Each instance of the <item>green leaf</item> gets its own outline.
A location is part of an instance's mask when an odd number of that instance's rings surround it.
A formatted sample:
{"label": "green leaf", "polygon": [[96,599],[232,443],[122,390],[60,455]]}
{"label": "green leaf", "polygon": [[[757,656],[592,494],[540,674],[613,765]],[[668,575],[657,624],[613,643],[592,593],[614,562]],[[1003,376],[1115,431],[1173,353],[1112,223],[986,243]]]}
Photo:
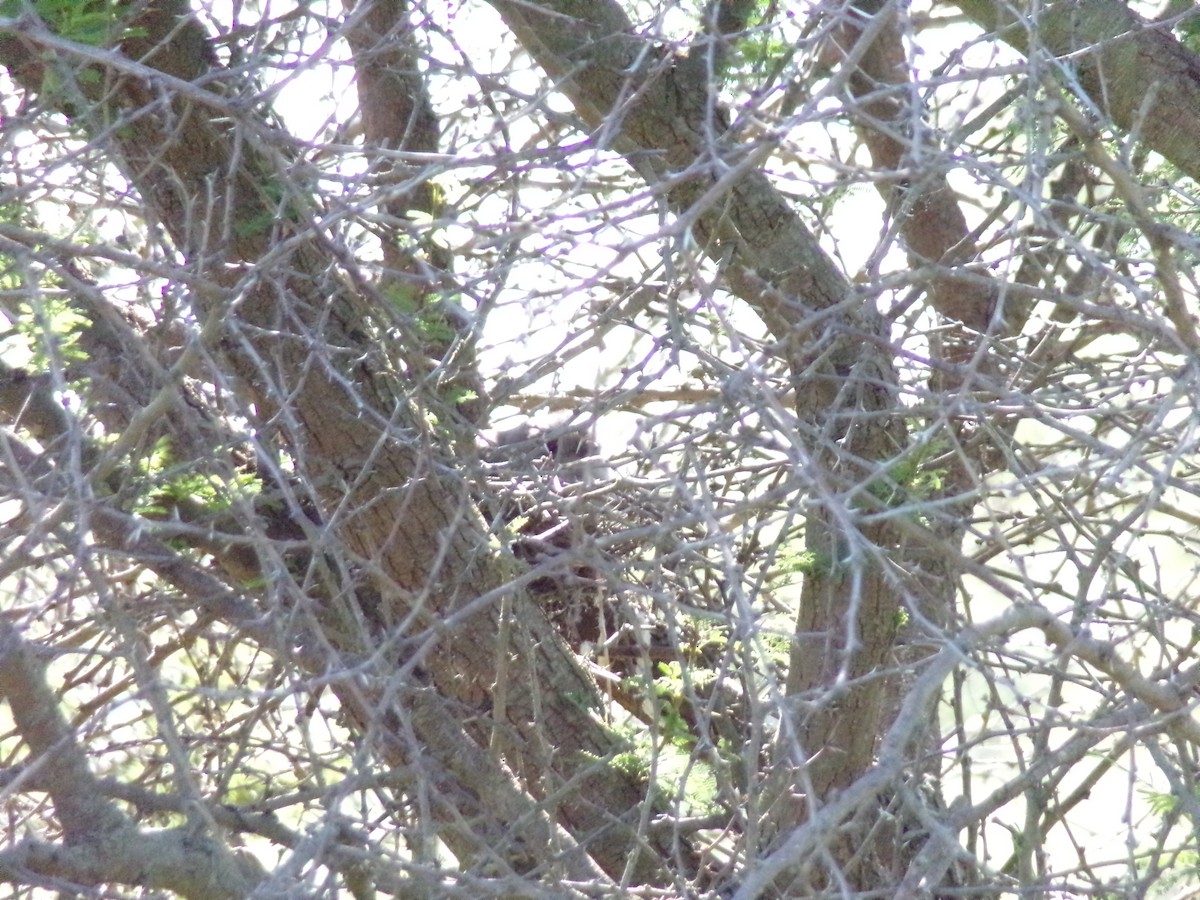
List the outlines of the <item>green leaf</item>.
{"label": "green leaf", "polygon": [[90,320],[73,306],[66,298],[39,294],[33,300],[21,303],[18,308],[19,317],[16,326],[17,332],[27,342],[31,357],[31,367],[38,369],[48,369],[55,365],[59,366],[86,360],[87,354],[79,343],[83,330],[91,325]]}

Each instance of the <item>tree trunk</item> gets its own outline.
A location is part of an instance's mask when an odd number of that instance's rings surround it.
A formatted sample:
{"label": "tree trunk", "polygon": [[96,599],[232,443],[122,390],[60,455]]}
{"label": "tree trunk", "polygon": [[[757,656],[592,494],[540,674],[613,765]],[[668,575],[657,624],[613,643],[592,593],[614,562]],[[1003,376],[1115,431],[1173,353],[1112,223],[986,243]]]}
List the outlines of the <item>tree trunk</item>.
{"label": "tree trunk", "polygon": [[[348,659],[366,659],[383,648],[383,677],[398,669],[410,679],[428,679],[471,726],[474,742],[495,747],[533,797],[549,797],[560,820],[588,843],[588,851],[612,877],[629,873],[636,883],[666,880],[662,864],[635,833],[646,793],[635,777],[608,763],[628,747],[599,720],[597,689],[518,581],[510,558],[495,550],[446,437],[428,424],[428,415],[450,415],[443,405],[400,382],[374,350],[373,328],[383,314],[335,274],[336,248],[327,243],[318,215],[301,197],[275,196],[295,161],[236,124],[245,120],[221,91],[192,86],[201,78],[224,78],[184,0],[160,0],[140,8],[116,57],[98,54],[97,78],[77,79],[89,95],[63,107],[111,151],[198,277],[188,288],[207,348],[224,356],[258,411],[264,427],[281,431],[305,483],[314,486],[324,522],[371,576],[375,590],[335,599],[341,609],[318,614],[331,645]],[[32,46],[10,37],[0,41],[0,60],[33,92],[42,84],[42,65]],[[435,722],[403,708],[406,691],[381,692],[399,703],[393,718],[380,717],[368,704],[352,705],[364,734],[383,724]],[[446,744],[444,731],[418,735],[449,772],[463,747]],[[481,805],[473,813],[495,817],[496,834],[512,827],[510,802],[502,809]],[[395,740],[383,742],[384,754],[398,765],[413,748]],[[167,105],[154,91],[154,78],[170,77],[175,99]],[[516,847],[508,863],[517,870],[528,864],[529,852]],[[498,623],[504,595],[512,608],[506,628]],[[506,656],[507,679],[497,684],[498,663]],[[493,709],[504,709],[504,721],[490,719]],[[495,762],[493,777],[505,778]]]}

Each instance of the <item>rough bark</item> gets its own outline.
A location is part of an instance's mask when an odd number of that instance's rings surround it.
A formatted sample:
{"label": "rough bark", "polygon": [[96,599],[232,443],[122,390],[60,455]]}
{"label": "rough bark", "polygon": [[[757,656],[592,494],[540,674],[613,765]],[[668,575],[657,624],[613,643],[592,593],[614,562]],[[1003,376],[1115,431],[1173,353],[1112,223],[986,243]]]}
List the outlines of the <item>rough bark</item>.
{"label": "rough bark", "polygon": [[[933,267],[935,274],[929,280],[928,297],[930,305],[945,318],[979,334],[990,330],[1000,291],[987,277],[961,278],[955,270],[958,266],[974,261],[978,252],[956,193],[949,184],[937,149],[923,132],[924,111],[913,106],[917,90],[912,82],[896,8],[887,4],[859,4],[842,13],[837,27],[827,41],[826,64],[842,66],[852,98],[851,115],[867,146],[877,178],[875,184],[887,203],[914,269]],[[871,16],[865,11],[872,6],[885,7]]]}
{"label": "rough bark", "polygon": [[[263,140],[264,129],[217,90],[193,86],[200,78],[217,85],[225,78],[209,52],[205,35],[182,0],[166,0],[141,6],[119,55],[89,51],[33,27],[0,41],[0,61],[33,92],[42,84],[41,49],[61,50],[59,63],[93,67],[103,78],[78,80],[82,96],[51,97],[82,126],[103,140],[190,265],[192,301],[213,350],[223,355],[265,422],[275,422],[317,497],[327,525],[363,568],[373,573],[379,608],[356,611],[352,597],[331,618],[351,624],[328,635],[337,650],[367,657],[374,646],[388,646],[387,664],[427,678],[476,725],[474,740],[495,744],[533,797],[555,795],[555,813],[588,845],[588,851],[610,875],[631,871],[634,881],[663,880],[661,864],[642,845],[633,828],[644,800],[643,786],[605,761],[626,748],[593,714],[599,703],[594,685],[524,591],[512,586],[513,564],[489,548],[489,536],[443,436],[429,427],[425,412],[438,403],[400,383],[370,351],[371,306],[330,270],[335,253],[303,197],[273,195],[268,186],[295,184],[293,161]],[[450,764],[462,746],[448,746],[436,730],[423,736],[426,750]],[[499,646],[499,600],[507,592],[512,602],[511,644]],[[496,817],[497,833],[513,825],[505,810],[484,805],[475,812]],[[505,722],[491,722],[489,714],[496,690],[504,690]],[[497,662],[502,654],[512,656],[509,681],[496,685]],[[508,863],[518,870],[529,862],[527,851],[515,847]],[[359,728],[372,729],[369,705],[358,704]],[[402,701],[395,720],[430,721],[404,710]],[[384,741],[385,758],[403,745]],[[538,821],[537,809],[528,807],[523,821]],[[530,842],[548,840],[544,827]]]}
{"label": "rough bark", "polygon": [[[429,779],[453,798],[445,839],[470,867],[494,852],[514,871],[527,871],[561,848],[570,878],[596,876],[580,845],[611,875],[622,874],[632,853],[634,881],[665,881],[665,857],[639,851],[639,836],[624,822],[644,801],[640,786],[603,762],[624,748],[595,719],[596,690],[522,589],[511,561],[494,549],[444,435],[428,419],[453,415],[441,399],[416,389],[376,355],[371,333],[379,285],[349,284],[329,273],[336,254],[304,197],[273,195],[293,162],[220,86],[222,76],[183,1],[145,6],[122,58],[67,45],[32,29],[0,39],[0,58],[30,91],[42,84],[43,50],[54,50],[104,75],[104,93],[54,99],[78,124],[110,139],[113,153],[190,262],[192,296],[210,348],[227,359],[262,419],[286,441],[314,489],[328,527],[374,580],[374,591],[327,598],[318,618],[332,647],[379,677],[334,685],[357,726],[396,764],[430,752]],[[649,45],[614,3],[492,1],[516,35],[572,101],[600,144],[619,152],[658,191],[772,332],[792,371],[805,468],[814,487],[806,536],[814,561],[805,581],[787,684],[791,714],[780,742],[782,790],[801,799],[776,809],[772,827],[815,846],[815,822],[834,830],[839,816],[879,795],[904,766],[898,748],[868,777],[886,718],[898,620],[921,556],[948,544],[889,518],[887,469],[907,448],[886,324],[849,284],[759,167],[768,152],[739,135],[710,87],[711,44],[678,56]],[[1166,35],[1149,29],[1118,3],[1092,1],[1043,5],[1043,43],[1058,55],[1072,55],[1073,74],[1099,107],[1185,170],[1198,171],[1190,118],[1200,67]],[[381,167],[408,151],[437,150],[437,126],[404,36],[403,4],[348,5],[367,136]],[[931,172],[887,189],[914,261],[947,270],[932,282],[932,307],[977,333],[993,325],[997,288],[980,278],[957,279],[952,271],[977,253],[963,216],[941,173]],[[848,75],[876,168],[906,172],[913,147],[899,126],[913,117],[892,91],[905,77],[899,34],[884,28]],[[386,267],[432,297],[447,273],[398,245],[387,249]],[[1027,53],[1017,19],[1002,19],[1003,4],[959,3]],[[437,214],[427,186],[417,183],[384,205],[399,228],[411,208]],[[850,832],[834,850],[839,862],[856,852]],[[854,22],[844,49],[852,55],[865,30]],[[502,596],[513,606],[512,630],[499,621]],[[27,386],[6,384],[24,408]],[[364,663],[383,647],[383,664],[373,670]],[[1171,115],[1159,115],[1161,96],[1172,97]],[[472,828],[453,830],[454,815],[472,820]],[[60,428],[48,406],[41,428]],[[535,801],[551,796],[552,818]],[[774,878],[789,866],[777,852]],[[511,676],[497,683],[502,658]],[[215,75],[216,90],[195,86]]]}
{"label": "rough bark", "polygon": [[[1200,61],[1169,32],[1169,23],[1147,23],[1119,0],[1066,0],[1050,3],[1007,3],[990,0],[957,0],[956,5],[979,25],[1027,56],[1035,52],[1046,52],[1063,61],[1050,75],[1070,89],[1078,83],[1092,104],[1120,128],[1166,158],[1191,177],[1200,181]],[[1031,47],[1029,35],[1037,34],[1038,47]]]}
{"label": "rough bark", "polygon": [[[800,779],[774,788],[808,795],[811,803],[854,781],[872,764],[901,601],[886,557],[898,540],[885,516],[868,525],[860,516],[880,512],[867,487],[881,478],[884,462],[897,456],[906,444],[895,393],[896,378],[884,324],[854,291],[787,202],[760,171],[763,150],[739,142],[711,88],[704,48],[686,56],[668,56],[647,45],[634,31],[617,3],[546,2],[537,4],[491,0],[511,29],[574,105],[599,142],[621,153],[652,186],[661,187],[675,212],[688,223],[709,255],[723,264],[731,289],[749,303],[778,339],[797,386],[799,424],[808,445],[811,478],[819,489],[806,525],[808,545],[819,563],[806,575],[787,686],[795,715],[784,729],[783,756],[802,766]],[[803,819],[805,804],[785,806],[777,810],[775,828],[787,830]]]}

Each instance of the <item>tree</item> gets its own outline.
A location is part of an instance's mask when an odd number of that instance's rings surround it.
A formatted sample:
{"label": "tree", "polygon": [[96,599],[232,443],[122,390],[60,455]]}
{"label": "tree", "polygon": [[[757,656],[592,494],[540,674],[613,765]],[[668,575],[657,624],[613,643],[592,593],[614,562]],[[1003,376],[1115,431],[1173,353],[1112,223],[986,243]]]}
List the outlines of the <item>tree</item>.
{"label": "tree", "polygon": [[1140,896],[1186,883],[1195,875],[1197,562],[1195,179],[1200,178],[1200,13],[1105,1],[839,4],[344,0],[338,4],[6,1],[0,4],[0,63],[6,71],[1,214],[4,606],[0,635],[8,841],[0,872],[23,895],[335,896]]}

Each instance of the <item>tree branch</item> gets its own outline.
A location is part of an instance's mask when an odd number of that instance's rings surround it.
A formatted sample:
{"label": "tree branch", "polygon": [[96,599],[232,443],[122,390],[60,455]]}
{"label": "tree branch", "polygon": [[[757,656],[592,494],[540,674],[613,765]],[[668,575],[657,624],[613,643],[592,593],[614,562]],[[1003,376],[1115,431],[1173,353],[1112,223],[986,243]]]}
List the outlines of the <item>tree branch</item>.
{"label": "tree branch", "polygon": [[[271,131],[248,107],[221,114],[222,100],[198,97],[193,81],[215,82],[227,77],[215,64],[203,30],[181,0],[164,0],[146,5],[128,29],[122,52],[142,61],[133,65],[119,53],[82,53],[79,58],[105,76],[77,81],[89,95],[87,127],[102,136],[197,274],[192,296],[198,319],[221,323],[224,356],[251,398],[260,420],[280,430],[307,483],[319,492],[325,520],[351,559],[370,562],[380,602],[371,620],[388,632],[367,635],[352,629],[327,635],[340,653],[372,657],[371,641],[393,648],[401,634],[429,639],[423,661],[440,692],[468,709],[487,711],[496,680],[498,604],[487,604],[448,635],[442,622],[477,597],[511,593],[524,675],[507,685],[507,721],[492,723],[517,775],[531,788],[550,780],[572,786],[560,803],[561,814],[610,873],[620,873],[634,854],[637,881],[666,879],[660,858],[637,851],[642,842],[630,824],[618,824],[645,801],[645,788],[629,773],[597,763],[625,750],[627,744],[590,713],[600,703],[596,688],[525,591],[508,587],[515,563],[491,549],[488,531],[459,472],[449,437],[430,428],[425,410],[438,407],[420,378],[407,385],[396,377],[395,361],[375,360],[368,324],[378,313],[329,264],[339,253],[297,186],[292,159],[261,136]],[[24,31],[16,49],[65,44],[45,31]],[[0,60],[19,75],[28,61],[8,42],[0,45]],[[358,705],[359,728],[371,728],[374,708]],[[543,746],[546,732],[554,735],[555,748]]]}
{"label": "tree branch", "polygon": [[58,701],[46,682],[44,667],[36,658],[33,650],[9,623],[0,619],[0,695],[9,705],[17,730],[29,747],[31,760],[26,769],[50,795],[64,835],[65,846],[29,838],[7,851],[0,851],[0,877],[25,882],[28,871],[89,885],[111,881],[179,891],[185,898],[236,898],[249,894],[260,873],[252,862],[238,860],[224,845],[207,836],[179,829],[156,832],[138,831],[105,795],[88,768],[86,758],[58,707]]}
{"label": "tree branch", "polygon": [[[1063,0],[1044,4],[994,2],[990,0],[957,0],[956,5],[982,28],[993,33],[1027,57],[1030,53],[1029,35],[1037,34],[1038,46],[1061,62],[1063,74],[1083,88],[1092,104],[1125,131],[1131,134],[1196,180],[1200,180],[1200,60],[1169,32],[1169,25],[1148,23],[1135,14],[1123,0]],[[1039,10],[1035,22],[1030,22],[1031,9]]]}

